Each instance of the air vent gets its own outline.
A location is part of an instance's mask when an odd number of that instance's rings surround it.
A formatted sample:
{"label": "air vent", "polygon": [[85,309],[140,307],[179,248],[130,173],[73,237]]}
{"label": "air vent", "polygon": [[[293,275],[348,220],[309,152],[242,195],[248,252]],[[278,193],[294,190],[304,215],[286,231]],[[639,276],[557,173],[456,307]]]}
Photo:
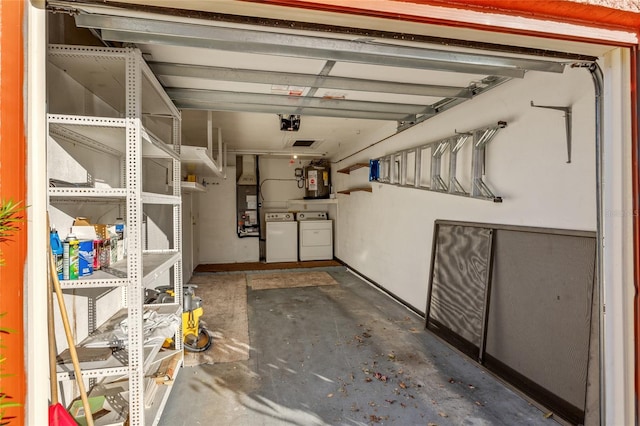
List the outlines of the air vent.
{"label": "air vent", "polygon": [[298,150],[302,151],[306,150],[315,149],[325,140],[323,139],[289,139],[284,143],[284,148],[295,148]]}

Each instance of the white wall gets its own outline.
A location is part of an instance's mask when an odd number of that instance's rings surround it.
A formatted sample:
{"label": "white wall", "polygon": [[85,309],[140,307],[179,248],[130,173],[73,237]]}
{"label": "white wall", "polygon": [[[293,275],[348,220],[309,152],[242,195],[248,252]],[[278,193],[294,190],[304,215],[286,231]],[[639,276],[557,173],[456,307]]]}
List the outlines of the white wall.
{"label": "white wall", "polygon": [[634,390],[634,281],[633,218],[639,213],[633,199],[632,172],[633,168],[631,155],[633,139],[631,134],[632,122],[630,75],[632,58],[628,49],[614,49],[605,58],[602,64],[605,88],[603,122],[604,133],[603,152],[604,159],[603,172],[603,202],[602,223],[604,240],[602,246],[602,283],[603,309],[603,328],[604,352],[603,357],[604,398],[606,406],[604,424],[634,424],[635,395]]}
{"label": "white wall", "polygon": [[263,210],[284,211],[288,209],[288,200],[295,199],[302,199],[304,196],[304,188],[298,188],[294,173],[295,168],[303,168],[310,160],[295,159],[292,164],[288,158],[273,158],[266,156],[261,156],[259,160],[261,191],[261,198],[263,205]]}
{"label": "white wall", "polygon": [[198,194],[198,214],[199,218],[198,225],[199,251],[198,264],[205,264],[248,262],[259,262],[259,239],[255,237],[239,238],[237,234],[235,166],[228,166],[227,171],[227,179],[219,178],[207,178],[206,182],[213,183],[207,186],[207,192]]}
{"label": "white wall", "polygon": [[[338,168],[437,140],[452,135],[456,131],[466,131],[503,121],[509,122],[488,145],[485,181],[495,194],[504,198],[502,204],[445,194],[374,183],[372,193],[360,192],[339,196],[339,232],[337,236],[336,256],[420,311],[425,311],[434,221],[440,219],[573,229],[594,231],[596,226],[595,181],[595,124],[594,91],[591,76],[587,70],[568,68],[562,75],[528,72],[524,79],[511,81],[452,110],[448,111],[340,163]],[[567,164],[564,116],[562,112],[530,107],[531,100],[540,105],[573,106],[573,143],[572,164]],[[347,175],[333,174],[338,190],[366,183],[368,176],[365,168]],[[369,141],[349,146],[336,159],[341,159],[376,141]]]}
{"label": "white wall", "polygon": [[[253,262],[259,260],[259,242],[257,238],[238,238],[235,231],[236,215],[235,167],[229,166],[227,173],[228,179],[216,178],[206,178],[207,182],[214,183],[207,186],[207,192],[197,194],[199,218],[197,222],[200,254],[199,264],[216,263]],[[288,200],[301,200],[304,196],[304,188],[299,188],[294,173],[295,168],[301,168],[309,163],[309,159],[295,160],[292,164],[289,158],[262,156],[258,160],[261,191],[259,200],[262,204],[261,213],[262,234],[264,238],[264,214],[268,211],[298,211],[303,210],[326,211],[335,219],[335,209],[330,209],[328,205],[312,203],[290,205]]]}

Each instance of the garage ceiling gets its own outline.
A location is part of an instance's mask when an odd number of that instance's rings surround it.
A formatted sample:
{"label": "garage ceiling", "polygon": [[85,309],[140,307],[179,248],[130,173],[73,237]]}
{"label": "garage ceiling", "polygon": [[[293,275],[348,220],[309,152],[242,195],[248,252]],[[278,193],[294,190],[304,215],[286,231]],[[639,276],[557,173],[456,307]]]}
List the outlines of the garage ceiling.
{"label": "garage ceiling", "polygon": [[[176,19],[160,14],[119,11],[113,14],[84,8],[74,3],[76,25],[93,31],[106,44],[129,44],[138,47],[175,104],[183,110],[183,144],[206,145],[207,111],[213,111],[213,125],[222,129],[223,140],[231,151],[261,153],[333,156],[356,138],[384,138],[467,101],[513,79],[522,79],[527,72],[561,73],[572,55],[543,58],[532,55],[488,52],[464,47],[376,37],[324,29],[323,32],[199,19]],[[281,117],[300,116],[300,130],[280,131]]]}

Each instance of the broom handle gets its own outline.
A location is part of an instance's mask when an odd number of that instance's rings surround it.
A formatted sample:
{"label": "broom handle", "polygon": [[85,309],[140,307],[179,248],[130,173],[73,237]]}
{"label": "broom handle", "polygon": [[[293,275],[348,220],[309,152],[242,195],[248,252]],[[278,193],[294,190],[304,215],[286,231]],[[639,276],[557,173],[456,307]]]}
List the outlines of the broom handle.
{"label": "broom handle", "polygon": [[[48,327],[48,339],[49,359],[50,383],[51,405],[55,405],[59,403],[57,372],[57,364],[56,359],[57,353],[55,341],[54,321],[53,300],[53,287],[51,275],[49,275],[47,279],[47,305]],[[49,256],[52,256],[52,251],[50,242],[50,238],[47,238],[47,252]],[[49,216],[47,211],[47,229],[50,229]],[[52,269],[50,265],[48,269]]]}
{"label": "broom handle", "polygon": [[56,357],[57,353],[55,343],[54,323],[53,304],[53,290],[51,277],[48,277],[47,283],[48,283],[47,299],[48,307],[48,334],[49,358],[50,382],[51,404],[55,406],[58,402],[58,392],[57,369]]}
{"label": "broom handle", "polygon": [[68,342],[70,355],[72,360],[75,375],[85,413],[85,418],[87,422],[87,426],[94,426],[93,419],[87,395],[82,377],[74,340],[71,331],[66,308],[57,274],[57,272],[53,257],[50,251],[49,256],[50,272],[60,309],[66,337]]}

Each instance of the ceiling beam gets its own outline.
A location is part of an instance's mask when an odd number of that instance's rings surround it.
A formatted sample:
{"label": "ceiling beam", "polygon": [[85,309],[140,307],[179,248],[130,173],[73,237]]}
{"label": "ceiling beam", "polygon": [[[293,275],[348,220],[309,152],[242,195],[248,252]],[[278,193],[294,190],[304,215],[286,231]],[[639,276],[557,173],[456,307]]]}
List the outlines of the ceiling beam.
{"label": "ceiling beam", "polygon": [[148,62],[155,75],[163,76],[182,77],[210,80],[215,80],[296,86],[358,91],[440,97],[472,98],[472,89],[461,87],[406,83],[355,78],[316,75],[296,73],[266,71],[232,68],[177,64],[160,62]]}
{"label": "ceiling beam", "polygon": [[297,115],[321,117],[357,119],[389,121],[404,122],[413,122],[417,120],[417,116],[396,113],[380,112],[344,111],[340,111],[333,109],[312,108],[308,109],[304,109],[288,107],[283,107],[264,105],[251,105],[235,103],[231,104],[211,103],[204,102],[175,100],[174,102],[179,109],[208,110],[238,112],[248,113],[246,112],[274,114]]}
{"label": "ceiling beam", "polygon": [[213,49],[229,51],[348,62],[474,74],[485,74],[522,78],[527,70],[562,73],[565,65],[557,62],[534,59],[513,58],[494,55],[438,50],[396,45],[371,43],[366,40],[350,40],[260,31],[167,21],[88,14],[80,14],[75,17],[77,25],[81,27],[101,29],[102,39],[123,42],[160,44]]}
{"label": "ceiling beam", "polygon": [[175,105],[181,109],[210,110],[218,111],[263,113],[272,114],[298,115],[322,117],[340,118],[361,119],[403,122],[406,121],[416,121],[418,116],[410,114],[387,112],[375,112],[344,110],[338,110],[331,108],[302,108],[295,106],[286,106],[266,105],[235,103],[223,103],[211,101],[184,99],[173,99]]}
{"label": "ceiling beam", "polygon": [[373,113],[384,112],[405,115],[426,114],[430,115],[436,113],[431,106],[409,104],[361,101],[338,99],[330,99],[315,97],[291,96],[243,92],[235,92],[208,90],[175,88],[167,88],[166,92],[173,101],[191,101],[208,103],[212,105],[223,104],[264,105],[282,108],[302,108],[307,111],[311,109],[333,109],[337,111],[360,111],[364,113]]}

